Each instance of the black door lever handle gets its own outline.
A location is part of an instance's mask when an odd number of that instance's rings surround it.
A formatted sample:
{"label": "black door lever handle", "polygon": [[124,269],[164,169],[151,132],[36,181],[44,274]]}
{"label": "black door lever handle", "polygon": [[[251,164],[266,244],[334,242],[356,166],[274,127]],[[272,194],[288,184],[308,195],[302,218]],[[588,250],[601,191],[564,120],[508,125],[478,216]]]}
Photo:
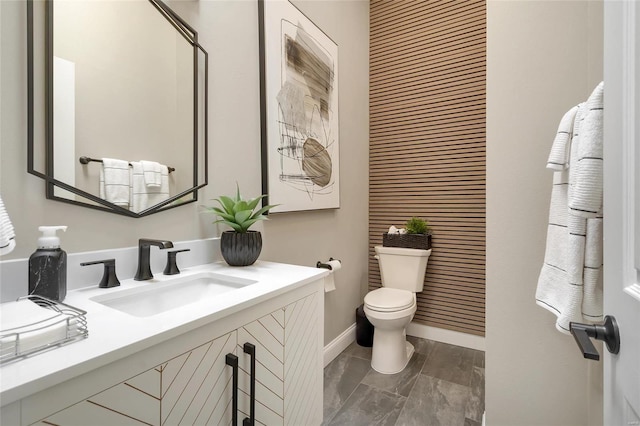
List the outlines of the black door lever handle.
{"label": "black door lever handle", "polygon": [[617,322],[613,316],[605,316],[603,324],[594,325],[570,322],[570,331],[583,354],[585,359],[599,360],[600,356],[590,339],[591,338],[598,340],[604,341],[609,352],[615,354],[619,353],[620,345],[620,337]]}

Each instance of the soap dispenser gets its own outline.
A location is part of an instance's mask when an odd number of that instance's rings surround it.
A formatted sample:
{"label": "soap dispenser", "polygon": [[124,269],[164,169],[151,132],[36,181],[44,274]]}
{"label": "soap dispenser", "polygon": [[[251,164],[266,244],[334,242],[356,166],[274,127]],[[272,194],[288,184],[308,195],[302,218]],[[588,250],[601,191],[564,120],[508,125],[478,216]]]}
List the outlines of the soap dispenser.
{"label": "soap dispenser", "polygon": [[60,248],[60,240],[55,231],[61,230],[66,231],[67,226],[40,226],[38,231],[42,232],[42,236],[38,240],[38,249],[29,257],[29,294],[37,295],[45,297],[51,300],[62,302],[66,296],[67,260],[66,252]]}

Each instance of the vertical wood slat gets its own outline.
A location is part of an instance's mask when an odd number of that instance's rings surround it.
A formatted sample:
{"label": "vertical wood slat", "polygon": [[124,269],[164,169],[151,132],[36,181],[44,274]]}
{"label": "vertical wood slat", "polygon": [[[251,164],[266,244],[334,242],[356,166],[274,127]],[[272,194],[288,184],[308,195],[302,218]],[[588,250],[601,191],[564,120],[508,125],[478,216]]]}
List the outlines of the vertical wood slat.
{"label": "vertical wood slat", "polygon": [[486,164],[485,160],[486,96],[486,0],[468,0],[458,1],[436,0],[416,1],[370,0],[370,120],[369,275],[370,289],[380,287],[379,271],[373,247],[382,243],[382,234],[391,225],[403,225],[412,215],[428,219],[433,229],[433,249],[426,275],[424,291],[418,295],[418,308],[414,321],[428,325],[478,335],[484,335],[485,317],[485,272]]}

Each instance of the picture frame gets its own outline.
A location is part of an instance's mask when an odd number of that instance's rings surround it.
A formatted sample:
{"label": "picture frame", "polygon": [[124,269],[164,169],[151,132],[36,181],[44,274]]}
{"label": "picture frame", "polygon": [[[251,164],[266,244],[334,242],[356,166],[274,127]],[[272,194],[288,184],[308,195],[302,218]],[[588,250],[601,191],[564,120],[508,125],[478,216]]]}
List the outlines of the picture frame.
{"label": "picture frame", "polygon": [[276,204],[271,213],[340,208],[340,198],[338,96],[338,45],[288,0],[258,0],[259,12],[262,183],[265,204]]}

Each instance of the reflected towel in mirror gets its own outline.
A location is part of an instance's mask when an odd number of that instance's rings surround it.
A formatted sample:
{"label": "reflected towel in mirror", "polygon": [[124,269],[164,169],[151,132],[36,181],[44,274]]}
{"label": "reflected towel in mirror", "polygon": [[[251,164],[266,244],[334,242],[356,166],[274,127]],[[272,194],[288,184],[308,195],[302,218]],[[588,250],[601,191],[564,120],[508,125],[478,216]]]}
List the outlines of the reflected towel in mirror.
{"label": "reflected towel in mirror", "polygon": [[108,158],[103,158],[100,173],[100,197],[109,202],[128,209],[130,201],[130,173],[128,161]]}
{"label": "reflected towel in mirror", "polygon": [[150,188],[160,188],[162,184],[162,175],[163,167],[166,168],[166,167],[155,161],[151,161],[141,160],[140,163],[142,167],[145,185]]}
{"label": "reflected towel in mirror", "polygon": [[168,170],[166,166],[161,166],[161,185],[157,188],[151,188],[147,187],[144,177],[144,173],[141,162],[135,162],[131,161],[131,210],[135,212],[140,212],[169,198],[169,185]]}

